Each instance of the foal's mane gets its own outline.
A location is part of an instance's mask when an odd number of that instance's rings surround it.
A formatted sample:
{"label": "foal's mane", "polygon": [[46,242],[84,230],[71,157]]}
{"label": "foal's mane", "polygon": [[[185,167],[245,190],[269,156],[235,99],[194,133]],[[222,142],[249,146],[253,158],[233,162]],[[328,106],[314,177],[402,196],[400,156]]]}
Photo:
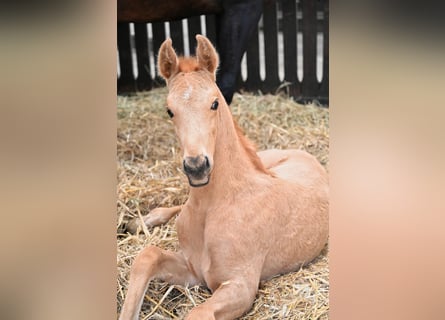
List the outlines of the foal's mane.
{"label": "foal's mane", "polygon": [[266,168],[259,157],[256,152],[256,147],[253,142],[250,141],[245,135],[243,131],[236,121],[234,120],[233,119],[234,126],[236,130],[237,135],[240,142],[247,154],[251,162],[258,171],[269,175],[274,176],[274,175],[270,170],[266,169]]}

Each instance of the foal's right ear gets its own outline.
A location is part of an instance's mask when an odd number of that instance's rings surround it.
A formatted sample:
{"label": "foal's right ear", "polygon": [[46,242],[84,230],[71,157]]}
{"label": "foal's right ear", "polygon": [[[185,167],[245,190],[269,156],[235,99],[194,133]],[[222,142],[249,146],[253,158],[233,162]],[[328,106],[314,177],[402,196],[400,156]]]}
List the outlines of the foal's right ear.
{"label": "foal's right ear", "polygon": [[166,81],[178,72],[178,59],[175,51],[172,46],[172,40],[168,37],[162,44],[159,50],[158,57],[158,68],[161,75]]}

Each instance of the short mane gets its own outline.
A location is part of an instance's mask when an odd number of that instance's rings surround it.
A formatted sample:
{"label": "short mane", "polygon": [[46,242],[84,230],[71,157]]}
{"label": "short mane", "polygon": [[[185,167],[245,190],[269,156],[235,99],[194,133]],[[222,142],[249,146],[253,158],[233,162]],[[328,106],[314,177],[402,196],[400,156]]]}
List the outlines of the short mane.
{"label": "short mane", "polygon": [[242,146],[243,146],[246,151],[248,156],[252,163],[258,171],[267,174],[271,176],[275,176],[270,170],[266,169],[266,168],[260,159],[256,152],[256,148],[253,142],[250,141],[245,135],[243,131],[236,121],[233,118],[233,121],[236,131],[237,134]]}

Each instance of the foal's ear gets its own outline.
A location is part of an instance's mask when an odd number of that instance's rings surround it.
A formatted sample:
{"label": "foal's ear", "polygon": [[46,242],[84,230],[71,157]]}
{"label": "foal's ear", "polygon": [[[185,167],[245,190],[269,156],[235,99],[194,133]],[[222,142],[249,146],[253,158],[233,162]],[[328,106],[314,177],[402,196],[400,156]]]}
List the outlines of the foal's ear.
{"label": "foal's ear", "polygon": [[159,50],[158,59],[158,68],[161,75],[167,82],[170,77],[177,73],[178,69],[178,59],[175,51],[172,46],[172,42],[170,38],[167,38],[162,44]]}
{"label": "foal's ear", "polygon": [[197,44],[196,55],[198,63],[201,68],[209,71],[213,76],[216,80],[216,70],[218,66],[219,62],[218,54],[215,49],[211,43],[207,38],[203,36],[198,34],[196,36]]}

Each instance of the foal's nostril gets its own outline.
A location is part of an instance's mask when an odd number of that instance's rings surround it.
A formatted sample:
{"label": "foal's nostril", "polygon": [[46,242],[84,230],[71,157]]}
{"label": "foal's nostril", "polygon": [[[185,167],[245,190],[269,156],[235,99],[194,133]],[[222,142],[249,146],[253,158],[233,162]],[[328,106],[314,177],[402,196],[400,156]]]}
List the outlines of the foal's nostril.
{"label": "foal's nostril", "polygon": [[195,157],[186,157],[183,161],[183,166],[185,173],[189,174],[190,175],[200,175],[205,174],[210,167],[210,162],[207,156],[199,156]]}

